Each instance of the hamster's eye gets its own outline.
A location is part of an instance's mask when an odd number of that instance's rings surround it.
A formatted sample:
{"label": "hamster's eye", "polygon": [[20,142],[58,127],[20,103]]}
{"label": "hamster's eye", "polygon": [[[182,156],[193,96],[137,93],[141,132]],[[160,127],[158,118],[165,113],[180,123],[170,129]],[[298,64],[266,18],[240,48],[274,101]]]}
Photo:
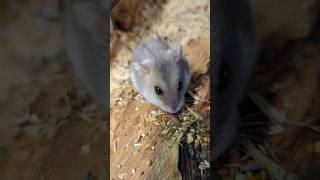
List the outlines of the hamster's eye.
{"label": "hamster's eye", "polygon": [[155,86],[155,92],[157,95],[161,95],[162,93],[162,91],[159,87]]}
{"label": "hamster's eye", "polygon": [[231,70],[230,66],[226,65],[228,64],[223,64],[221,68],[222,70],[221,74],[222,82],[223,84],[224,82],[224,85],[228,86],[230,84],[231,78]]}
{"label": "hamster's eye", "polygon": [[178,91],[180,91],[182,89],[183,85],[181,81],[179,81],[178,87]]}

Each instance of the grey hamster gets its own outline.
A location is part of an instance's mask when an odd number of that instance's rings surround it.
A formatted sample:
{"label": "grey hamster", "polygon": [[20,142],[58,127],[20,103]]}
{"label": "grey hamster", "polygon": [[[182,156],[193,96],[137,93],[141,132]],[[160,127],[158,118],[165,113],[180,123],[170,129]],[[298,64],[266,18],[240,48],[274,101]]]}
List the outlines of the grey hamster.
{"label": "grey hamster", "polygon": [[107,16],[109,0],[94,0],[90,1],[82,0],[68,0],[66,3],[65,29],[66,37],[66,45],[67,51],[76,73],[77,77],[81,82],[97,100],[103,104],[105,111],[109,110],[108,89],[107,78],[109,78],[108,70],[109,64],[108,60],[109,54],[108,39],[109,21],[110,17]]}
{"label": "grey hamster", "polygon": [[211,18],[212,29],[213,57],[211,64],[213,81],[211,84],[211,89],[213,101],[213,117],[211,123],[211,129],[213,130],[212,153],[213,160],[215,160],[230,146],[234,139],[237,132],[237,128],[241,121],[239,115],[239,104],[242,98],[246,94],[247,87],[253,72],[256,60],[256,53],[257,49],[253,18],[248,0],[214,0],[212,5],[213,9],[213,18]]}
{"label": "grey hamster", "polygon": [[170,48],[166,42],[158,37],[154,38],[150,38],[138,45],[134,51],[131,64],[131,78],[134,86],[145,99],[151,103],[157,106],[162,110],[171,113],[177,113],[183,106],[185,102],[185,94],[189,85],[191,77],[188,64],[186,60],[182,55],[182,50],[180,45],[175,49]]}

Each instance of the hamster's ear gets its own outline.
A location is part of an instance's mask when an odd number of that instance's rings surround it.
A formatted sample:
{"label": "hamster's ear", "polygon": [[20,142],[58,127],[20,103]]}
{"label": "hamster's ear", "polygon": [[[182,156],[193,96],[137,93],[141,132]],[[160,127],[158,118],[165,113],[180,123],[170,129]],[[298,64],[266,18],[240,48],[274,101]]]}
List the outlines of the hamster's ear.
{"label": "hamster's ear", "polygon": [[148,59],[146,59],[141,62],[133,62],[133,66],[134,70],[135,70],[143,75],[145,75],[149,73],[150,73],[150,60]]}
{"label": "hamster's ear", "polygon": [[113,25],[112,20],[110,15],[110,34],[113,30]]}
{"label": "hamster's ear", "polygon": [[81,25],[82,26],[88,30],[91,29],[96,26],[96,20],[98,16],[96,13],[96,7],[94,4],[90,3],[78,3],[73,5],[73,9],[76,15],[78,21]]}
{"label": "hamster's ear", "polygon": [[179,44],[176,50],[176,57],[177,57],[176,61],[178,61],[182,56],[182,46]]}
{"label": "hamster's ear", "polygon": [[167,50],[167,54],[170,58],[171,59],[175,62],[177,62],[181,59],[182,55],[182,49],[181,45],[177,45],[179,46],[174,50],[170,49]]}
{"label": "hamster's ear", "polygon": [[[107,24],[106,20],[108,20],[103,12],[100,7],[93,3],[87,2],[89,3],[76,3],[72,5],[73,10],[77,21],[82,27],[92,34],[92,38],[97,42],[100,43],[105,44],[105,31],[106,33],[108,27],[106,26]],[[113,28],[111,29],[112,24],[108,25],[110,26],[110,30],[114,29]],[[111,17],[110,19],[110,23],[111,23]]]}

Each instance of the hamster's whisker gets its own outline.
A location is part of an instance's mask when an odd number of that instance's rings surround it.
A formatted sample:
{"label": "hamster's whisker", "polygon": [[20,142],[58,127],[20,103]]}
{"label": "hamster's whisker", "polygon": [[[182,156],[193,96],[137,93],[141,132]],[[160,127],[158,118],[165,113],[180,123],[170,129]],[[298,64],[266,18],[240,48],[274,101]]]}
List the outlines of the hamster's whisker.
{"label": "hamster's whisker", "polygon": [[256,136],[249,135],[239,132],[235,133],[241,137],[243,137],[253,140],[260,141],[260,142],[264,140],[264,139],[260,137],[260,138]]}
{"label": "hamster's whisker", "polygon": [[253,113],[248,115],[244,117],[241,117],[241,120],[243,120],[251,118],[257,116],[264,113],[260,112],[255,112],[257,113]]}
{"label": "hamster's whisker", "polygon": [[270,123],[268,122],[242,122],[243,125],[267,125]]}
{"label": "hamster's whisker", "polygon": [[189,99],[191,100],[185,99],[185,102],[199,102],[206,103],[210,103],[210,101],[205,100],[201,100]]}
{"label": "hamster's whisker", "polygon": [[238,129],[240,133],[241,132],[245,133],[248,132],[256,132],[260,134],[267,135],[267,132],[259,131],[260,130],[248,129]]}

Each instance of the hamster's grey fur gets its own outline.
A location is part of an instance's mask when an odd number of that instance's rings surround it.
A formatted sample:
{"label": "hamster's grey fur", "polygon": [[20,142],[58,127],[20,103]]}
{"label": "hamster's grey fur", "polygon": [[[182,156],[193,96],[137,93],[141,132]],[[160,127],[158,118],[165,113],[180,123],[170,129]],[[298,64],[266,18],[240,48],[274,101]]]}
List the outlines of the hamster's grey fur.
{"label": "hamster's grey fur", "polygon": [[74,66],[75,70],[77,76],[83,84],[96,98],[102,102],[104,109],[108,110],[109,101],[107,101],[108,91],[109,88],[107,83],[109,62],[108,63],[109,51],[108,45],[109,43],[108,37],[109,25],[109,16],[107,16],[108,12],[109,0],[93,0],[89,1],[83,0],[66,0],[66,17],[65,21],[66,31],[65,29],[66,37],[66,43],[67,51]]}
{"label": "hamster's grey fur", "polygon": [[255,32],[253,20],[251,13],[251,9],[248,0],[214,0],[212,5],[213,19],[211,17],[213,45],[213,57],[211,67],[213,67],[212,76],[214,78],[212,83],[211,83],[213,103],[213,116],[211,126],[213,133],[212,157],[214,161],[228,148],[233,141],[237,132],[237,128],[240,122],[239,115],[239,102],[246,92],[247,86],[254,69],[256,58],[256,53],[257,49]]}
{"label": "hamster's grey fur", "polygon": [[[176,113],[183,107],[185,100],[185,95],[191,78],[187,61],[185,59],[182,55],[181,45],[176,49],[172,49],[163,41],[159,37],[155,38],[150,38],[138,45],[133,54],[131,69],[131,78],[134,86],[145,99],[151,103],[157,106],[164,111],[171,113]],[[159,91],[157,95],[157,87]]]}

